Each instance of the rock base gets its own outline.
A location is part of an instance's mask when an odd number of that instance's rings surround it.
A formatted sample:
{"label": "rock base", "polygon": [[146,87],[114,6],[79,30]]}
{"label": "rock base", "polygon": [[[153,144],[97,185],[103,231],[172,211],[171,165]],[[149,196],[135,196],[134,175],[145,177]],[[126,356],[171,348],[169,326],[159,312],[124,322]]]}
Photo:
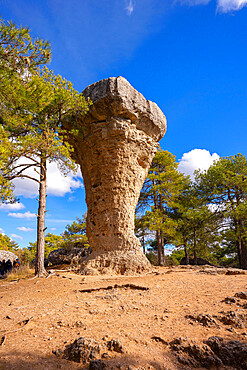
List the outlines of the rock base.
{"label": "rock base", "polygon": [[89,256],[85,259],[81,266],[80,273],[84,275],[98,275],[102,274],[121,275],[133,275],[148,272],[152,270],[152,266],[146,257],[141,250],[117,250],[113,251],[95,251]]}

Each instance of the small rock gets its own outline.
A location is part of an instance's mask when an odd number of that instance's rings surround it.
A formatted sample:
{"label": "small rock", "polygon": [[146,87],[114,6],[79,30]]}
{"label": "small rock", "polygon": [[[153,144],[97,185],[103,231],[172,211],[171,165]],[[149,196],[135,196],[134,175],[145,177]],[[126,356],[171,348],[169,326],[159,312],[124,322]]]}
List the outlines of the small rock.
{"label": "small rock", "polygon": [[52,350],[52,352],[55,356],[60,357],[62,357],[64,352],[63,351],[62,349],[58,349],[56,350]]}
{"label": "small rock", "polygon": [[71,344],[66,346],[66,348],[64,351],[64,357],[68,360],[76,362],[85,364],[90,361],[100,359],[101,352],[104,350],[103,346],[96,342],[92,339],[88,338],[80,337]]}
{"label": "small rock", "polygon": [[89,368],[87,369],[92,370],[104,370],[106,367],[105,363],[100,359],[98,360],[94,360],[90,361],[89,366]]}
{"label": "small rock", "polygon": [[240,269],[231,268],[227,269],[226,275],[242,275],[246,274],[246,271],[245,271],[241,269]]}
{"label": "small rock", "polygon": [[222,302],[224,302],[228,304],[236,303],[237,302],[236,298],[229,296],[225,298]]}
{"label": "small rock", "polygon": [[122,343],[117,339],[113,339],[107,342],[107,346],[108,350],[113,351],[120,353],[124,353],[124,351]]}
{"label": "small rock", "polygon": [[224,312],[225,311],[221,312],[221,315],[217,316],[218,320],[219,320],[225,325],[230,325],[233,327],[238,328],[242,328],[247,327],[247,314],[243,313],[236,312],[232,311]]}
{"label": "small rock", "polygon": [[184,316],[188,319],[199,322],[201,324],[204,326],[209,327],[214,327],[212,326],[218,327],[220,327],[219,326],[216,320],[209,314],[199,314],[198,316],[190,315],[188,315]]}
{"label": "small rock", "polygon": [[162,338],[158,336],[153,336],[150,338],[156,341],[156,342],[160,342],[165,345],[169,345],[167,344],[169,343]]}
{"label": "small rock", "polygon": [[246,299],[247,301],[247,292],[238,292],[233,296],[241,299]]}

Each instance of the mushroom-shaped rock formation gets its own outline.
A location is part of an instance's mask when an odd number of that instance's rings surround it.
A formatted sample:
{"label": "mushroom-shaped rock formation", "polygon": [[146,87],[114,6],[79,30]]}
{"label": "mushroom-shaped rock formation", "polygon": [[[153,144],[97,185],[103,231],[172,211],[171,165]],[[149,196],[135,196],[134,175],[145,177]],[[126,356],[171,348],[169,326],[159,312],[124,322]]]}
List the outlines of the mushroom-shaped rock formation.
{"label": "mushroom-shaped rock formation", "polygon": [[70,136],[70,141],[74,148],[74,158],[80,165],[84,181],[86,193],[86,200],[88,208],[87,217],[87,235],[93,251],[82,265],[82,273],[88,274],[103,273],[117,273],[122,274],[139,272],[150,269],[150,264],[141,250],[139,241],[134,234],[134,215],[140,192],[153,158],[156,153],[158,142],[166,132],[166,118],[162,112],[155,103],[146,100],[143,95],[136,91],[125,78],[121,77],[116,78],[112,77],[95,83],[87,87],[83,92],[84,98],[90,98],[93,103],[88,112],[83,118],[82,124],[83,128],[79,133]]}

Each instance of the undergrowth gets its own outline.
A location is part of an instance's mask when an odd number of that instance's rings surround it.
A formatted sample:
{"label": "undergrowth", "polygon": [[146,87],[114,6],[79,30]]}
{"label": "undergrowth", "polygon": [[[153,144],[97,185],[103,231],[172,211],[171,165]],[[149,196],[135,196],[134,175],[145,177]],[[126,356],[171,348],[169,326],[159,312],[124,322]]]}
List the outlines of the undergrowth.
{"label": "undergrowth", "polygon": [[29,265],[22,265],[18,268],[16,268],[11,271],[7,273],[7,278],[6,276],[5,281],[12,281],[16,280],[29,278],[33,276],[34,276],[34,269],[29,267]]}

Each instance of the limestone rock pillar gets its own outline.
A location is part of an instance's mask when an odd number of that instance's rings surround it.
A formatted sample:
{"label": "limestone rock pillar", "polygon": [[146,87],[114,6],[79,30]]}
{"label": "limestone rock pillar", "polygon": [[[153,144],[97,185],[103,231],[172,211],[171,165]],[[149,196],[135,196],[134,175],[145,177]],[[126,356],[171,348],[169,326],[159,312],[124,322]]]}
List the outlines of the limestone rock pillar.
{"label": "limestone rock pillar", "polygon": [[94,102],[89,111],[83,118],[82,124],[84,128],[78,135],[71,137],[71,142],[74,147],[74,155],[76,160],[80,165],[84,181],[86,194],[86,202],[88,207],[87,218],[87,235],[93,252],[82,265],[82,273],[118,273],[122,274],[139,272],[149,269],[150,265],[140,248],[140,243],[134,234],[134,215],[140,192],[153,158],[157,149],[158,141],[165,135],[166,125],[166,118],[162,112],[155,103],[148,101],[130,85],[128,81],[122,77],[102,80],[89,86],[83,91],[83,95]]}

